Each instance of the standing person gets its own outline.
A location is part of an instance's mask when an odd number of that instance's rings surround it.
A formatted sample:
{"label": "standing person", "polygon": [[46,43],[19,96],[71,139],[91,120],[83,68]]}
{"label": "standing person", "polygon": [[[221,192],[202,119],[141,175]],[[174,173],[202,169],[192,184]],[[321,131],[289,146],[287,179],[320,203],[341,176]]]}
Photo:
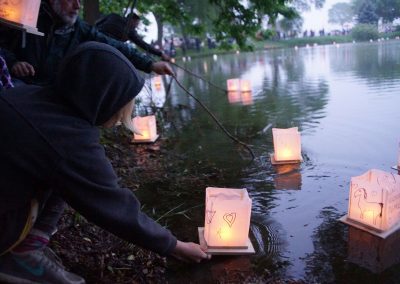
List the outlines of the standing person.
{"label": "standing person", "polygon": [[9,44],[8,49],[13,52],[9,54],[5,58],[10,69],[12,75],[30,84],[45,85],[51,84],[56,76],[59,63],[65,55],[72,51],[80,44],[87,41],[94,41],[106,43],[116,48],[126,56],[136,68],[147,73],[153,71],[161,75],[167,74],[173,75],[172,68],[165,62],[154,62],[152,58],[141,52],[122,42],[118,41],[103,34],[88,24],[80,20],[78,16],[80,8],[80,0],[43,0],[41,6],[37,25],[39,30],[45,34],[43,37],[30,34],[26,34],[26,44],[24,48],[21,47],[20,33],[11,35],[4,41]]}
{"label": "standing person", "polygon": [[142,38],[137,32],[137,29],[140,23],[140,17],[136,13],[132,13],[126,18],[114,13],[112,13],[100,19],[96,24],[96,27],[102,32],[107,35],[121,41],[125,41],[129,40],[147,52],[154,55],[159,57],[165,61],[170,61],[171,59],[163,50],[156,48],[150,44],[146,43]]}
{"label": "standing person", "polygon": [[7,65],[3,57],[4,55],[3,50],[0,49],[0,90],[9,88],[14,87]]}
{"label": "standing person", "polygon": [[170,255],[182,260],[198,262],[208,258],[198,244],[181,242],[169,231],[140,211],[140,204],[131,190],[119,186],[117,177],[99,142],[99,133],[97,126],[111,127],[120,119],[128,128],[133,129],[131,123],[132,101],[143,86],[144,82],[130,62],[118,51],[108,45],[92,42],[81,45],[66,58],[60,68],[54,85],[45,87],[26,85],[6,91],[0,98],[0,128],[3,134],[0,145],[0,180],[0,283],[74,283],[86,282],[79,276],[64,270],[63,266],[52,261],[44,251],[62,213],[64,201],[90,221],[121,238],[163,255]]}

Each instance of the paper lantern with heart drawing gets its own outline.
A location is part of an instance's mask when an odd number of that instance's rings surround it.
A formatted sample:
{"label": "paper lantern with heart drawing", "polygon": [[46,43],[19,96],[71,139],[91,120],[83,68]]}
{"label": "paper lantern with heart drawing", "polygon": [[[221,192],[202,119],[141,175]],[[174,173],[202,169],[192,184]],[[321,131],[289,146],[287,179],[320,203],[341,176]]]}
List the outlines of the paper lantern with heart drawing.
{"label": "paper lantern with heart drawing", "polygon": [[204,238],[208,247],[211,248],[247,248],[250,223],[252,201],[249,197],[246,189],[219,188],[209,187],[206,190],[206,202],[205,219]]}

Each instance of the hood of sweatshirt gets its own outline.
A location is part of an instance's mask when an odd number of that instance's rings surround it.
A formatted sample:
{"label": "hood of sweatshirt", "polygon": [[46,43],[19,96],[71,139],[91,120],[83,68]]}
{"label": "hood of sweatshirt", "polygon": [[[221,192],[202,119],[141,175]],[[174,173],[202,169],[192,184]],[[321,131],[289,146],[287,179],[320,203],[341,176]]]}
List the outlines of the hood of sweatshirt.
{"label": "hood of sweatshirt", "polygon": [[125,56],[116,49],[106,44],[95,42],[86,42],[77,48],[63,60],[56,78],[55,88],[61,99],[77,112],[78,116],[87,121],[92,125],[98,126],[103,124],[107,121],[118,111],[138,94],[144,85],[144,80],[135,68]]}

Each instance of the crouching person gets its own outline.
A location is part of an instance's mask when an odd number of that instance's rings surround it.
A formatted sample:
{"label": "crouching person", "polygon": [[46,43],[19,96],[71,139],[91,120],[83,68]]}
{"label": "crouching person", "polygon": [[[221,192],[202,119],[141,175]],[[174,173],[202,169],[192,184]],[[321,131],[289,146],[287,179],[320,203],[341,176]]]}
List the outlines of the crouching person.
{"label": "crouching person", "polygon": [[2,133],[0,159],[0,283],[85,283],[84,278],[66,271],[46,246],[63,211],[65,202],[93,223],[126,240],[163,255],[171,255],[182,260],[198,262],[208,257],[198,244],[182,242],[176,239],[173,234],[140,211],[140,204],[130,189],[119,187],[116,175],[99,142],[99,131],[96,126],[112,126],[121,119],[127,127],[132,129],[131,121],[132,101],[142,88],[144,82],[130,62],[117,50],[104,44],[90,42],[82,45],[66,58],[61,66],[56,83],[49,87],[39,87],[30,85],[8,90],[0,98],[0,129]]}

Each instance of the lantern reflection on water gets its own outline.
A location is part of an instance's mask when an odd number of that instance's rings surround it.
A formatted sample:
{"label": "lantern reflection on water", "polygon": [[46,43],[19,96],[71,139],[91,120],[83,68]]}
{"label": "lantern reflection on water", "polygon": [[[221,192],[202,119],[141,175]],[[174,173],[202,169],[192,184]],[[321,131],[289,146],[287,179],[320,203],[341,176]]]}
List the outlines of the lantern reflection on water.
{"label": "lantern reflection on water", "polygon": [[271,164],[298,163],[302,161],[301,150],[301,139],[300,134],[297,127],[287,129],[283,129],[273,128],[272,130],[273,138],[274,152],[271,156]]}
{"label": "lantern reflection on water", "polygon": [[154,115],[149,116],[141,117],[138,116],[134,118],[133,119],[133,123],[135,127],[142,135],[141,135],[134,133],[133,137],[131,141],[134,143],[154,142],[160,136],[157,134],[156,123],[156,119]]}
{"label": "lantern reflection on water", "polygon": [[341,221],[367,231],[380,237],[385,238],[400,227],[400,176],[385,172],[380,170],[372,169],[360,176],[352,177],[350,186],[349,199],[348,215],[341,218]]}
{"label": "lantern reflection on water", "polygon": [[400,229],[385,239],[379,237],[359,229],[350,226],[348,233],[348,256],[347,258],[349,262],[354,263],[371,271],[374,273],[379,273],[396,264],[400,263],[400,254],[398,253],[400,249]]}
{"label": "lantern reflection on water", "polygon": [[241,102],[241,95],[239,91],[229,91],[228,94],[228,99],[229,103],[237,103]]}
{"label": "lantern reflection on water", "polygon": [[20,26],[31,29],[36,30],[36,26],[37,22],[40,5],[41,0],[14,0],[12,1],[0,1],[0,18],[13,22]]}
{"label": "lantern reflection on water", "polygon": [[252,201],[249,197],[246,189],[218,188],[208,187],[206,190],[205,227],[199,229],[200,244],[205,244],[208,248],[208,253],[215,254],[243,254],[254,253],[254,249],[248,237],[249,233],[251,210]]}
{"label": "lantern reflection on water", "polygon": [[275,189],[282,190],[301,190],[302,182],[302,177],[300,171],[300,165],[298,164],[284,164],[282,165],[275,165],[276,174],[274,177],[274,181]]}

